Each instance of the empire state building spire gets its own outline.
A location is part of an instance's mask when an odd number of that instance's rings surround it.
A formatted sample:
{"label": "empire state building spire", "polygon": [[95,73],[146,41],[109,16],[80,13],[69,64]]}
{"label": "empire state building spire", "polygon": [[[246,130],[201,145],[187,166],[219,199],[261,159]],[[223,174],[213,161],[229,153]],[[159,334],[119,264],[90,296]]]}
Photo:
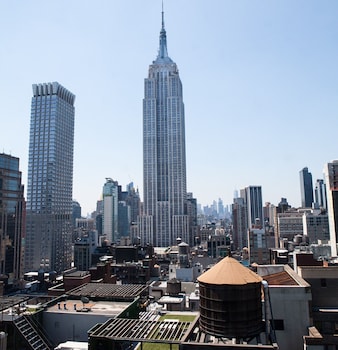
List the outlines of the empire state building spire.
{"label": "empire state building spire", "polygon": [[167,41],[166,32],[164,24],[164,19],[163,2],[162,4],[162,25],[160,33],[159,48],[158,56],[157,57],[156,61],[157,63],[162,62],[171,62],[173,61],[169,58],[167,48]]}

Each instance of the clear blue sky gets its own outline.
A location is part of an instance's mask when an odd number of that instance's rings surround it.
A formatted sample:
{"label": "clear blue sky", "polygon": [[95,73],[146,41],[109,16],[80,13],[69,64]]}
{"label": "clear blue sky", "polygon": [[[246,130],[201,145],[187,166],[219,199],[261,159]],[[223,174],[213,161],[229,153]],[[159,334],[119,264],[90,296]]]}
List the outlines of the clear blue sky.
{"label": "clear blue sky", "polygon": [[[226,205],[232,203],[234,190],[250,185],[262,185],[263,200],[277,204],[282,196],[295,206],[300,206],[299,170],[307,166],[315,179],[322,177],[323,164],[338,157],[338,46],[338,2],[334,0],[313,1],[281,0],[196,0],[192,1],[166,0],[164,4],[169,56],[177,63],[183,85],[186,115],[187,170],[188,191],[193,192],[199,203],[205,205],[221,197]],[[161,23],[161,0],[132,1],[120,0],[62,0],[54,1],[36,0],[26,1],[12,0],[0,2],[0,106],[1,126],[0,151],[19,157],[25,185],[27,181],[27,165],[32,84],[57,81],[76,95],[75,151],[74,156],[74,198],[80,202],[84,215],[94,209],[106,177],[114,178],[123,186],[132,181],[142,191],[142,114],[143,84],[149,65],[156,57]]]}

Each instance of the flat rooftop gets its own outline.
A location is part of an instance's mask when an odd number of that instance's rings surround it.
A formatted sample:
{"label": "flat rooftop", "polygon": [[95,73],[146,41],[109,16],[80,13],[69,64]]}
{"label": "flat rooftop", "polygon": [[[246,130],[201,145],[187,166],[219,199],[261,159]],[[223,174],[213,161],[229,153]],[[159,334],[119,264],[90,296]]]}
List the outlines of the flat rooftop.
{"label": "flat rooftop", "polygon": [[112,300],[116,299],[121,300],[132,300],[144,293],[148,288],[146,285],[134,284],[119,285],[115,284],[95,283],[89,283],[80,286],[66,293],[69,296],[74,298],[86,296],[90,299],[101,299]]}
{"label": "flat rooftop", "polygon": [[191,324],[189,321],[184,322],[177,319],[168,319],[164,320],[154,319],[130,319],[116,318],[114,319],[110,319],[99,327],[94,330],[90,335],[91,338],[108,338],[114,341],[128,341],[132,340],[133,342],[137,341],[150,342],[164,342],[179,343],[180,341],[186,333]]}
{"label": "flat rooftop", "polygon": [[19,304],[28,302],[29,299],[31,299],[31,297],[17,296],[1,296],[0,299],[0,311],[3,311],[7,309],[16,306],[14,305],[19,305]]}
{"label": "flat rooftop", "polygon": [[109,301],[95,301],[89,300],[89,303],[83,304],[81,300],[73,299],[69,299],[65,301],[62,301],[54,305],[49,306],[44,312],[51,313],[67,314],[71,315],[76,314],[99,315],[103,315],[108,316],[115,317],[126,309],[130,304],[130,302],[125,302],[115,301],[117,302]]}

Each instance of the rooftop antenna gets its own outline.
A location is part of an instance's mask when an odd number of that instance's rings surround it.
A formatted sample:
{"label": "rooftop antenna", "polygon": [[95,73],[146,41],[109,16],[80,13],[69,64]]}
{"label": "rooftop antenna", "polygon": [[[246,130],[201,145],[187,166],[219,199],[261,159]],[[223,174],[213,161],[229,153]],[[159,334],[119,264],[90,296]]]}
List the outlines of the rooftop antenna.
{"label": "rooftop antenna", "polygon": [[157,59],[166,61],[167,62],[172,62],[168,56],[167,48],[167,44],[166,33],[164,25],[164,1],[162,0],[162,27],[160,32],[160,36],[159,49]]}
{"label": "rooftop antenna", "polygon": [[162,29],[164,29],[164,9],[163,0],[162,1]]}

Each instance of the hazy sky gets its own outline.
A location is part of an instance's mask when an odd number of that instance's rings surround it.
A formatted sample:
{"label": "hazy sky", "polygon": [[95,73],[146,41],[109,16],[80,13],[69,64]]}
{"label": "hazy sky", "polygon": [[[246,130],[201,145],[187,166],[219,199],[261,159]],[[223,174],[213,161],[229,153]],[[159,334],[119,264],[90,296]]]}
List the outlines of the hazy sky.
{"label": "hazy sky", "polygon": [[[269,201],[276,205],[285,196],[293,206],[300,206],[299,171],[307,165],[314,179],[322,177],[323,164],[338,157],[338,46],[338,2],[334,0],[263,0],[165,0],[164,5],[169,56],[177,63],[183,85],[185,109],[188,189],[203,206],[221,197],[226,205],[232,203],[234,190],[250,185],[262,185],[263,202]],[[32,84],[57,81],[76,95],[75,149],[74,154],[74,197],[81,203],[83,215],[94,210],[106,177],[111,177],[124,187],[132,180],[142,193],[142,105],[144,80],[147,76],[149,64],[156,58],[161,24],[161,0],[99,0],[95,1],[65,0],[52,1],[40,0],[0,1],[0,147],[0,151],[20,158],[20,168],[26,185]]]}

